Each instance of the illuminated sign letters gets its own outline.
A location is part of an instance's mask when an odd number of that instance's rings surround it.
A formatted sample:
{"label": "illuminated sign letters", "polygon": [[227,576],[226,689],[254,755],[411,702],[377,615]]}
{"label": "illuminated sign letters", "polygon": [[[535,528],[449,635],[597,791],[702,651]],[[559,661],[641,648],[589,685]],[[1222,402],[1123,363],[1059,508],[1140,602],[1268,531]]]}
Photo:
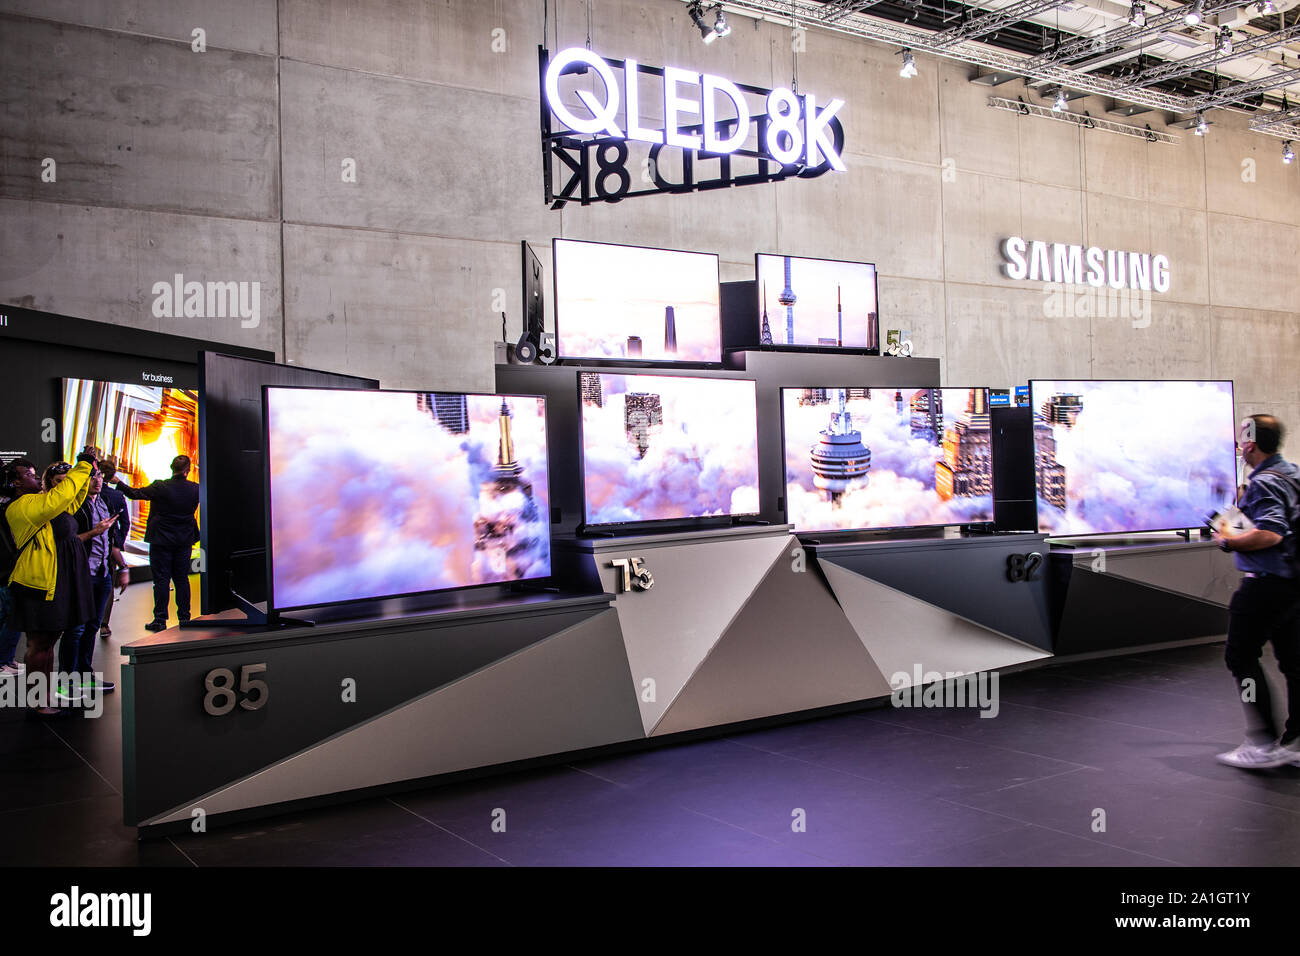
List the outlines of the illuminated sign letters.
{"label": "illuminated sign letters", "polygon": [[1004,263],[1001,268],[1006,277],[1012,279],[1075,285],[1165,293],[1170,289],[1170,262],[1166,256],[1057,243],[1049,243],[1012,236],[1000,243]]}
{"label": "illuminated sign letters", "polygon": [[[833,98],[820,105],[815,95],[737,84],[721,76],[673,67],[646,67],[633,60],[608,60],[585,48],[569,48],[552,57],[540,47],[543,151],[546,201],[558,209],[568,202],[616,202],[632,196],[722,188],[844,171],[844,129],[837,115],[845,102]],[[662,129],[642,125],[643,114],[654,115],[662,109]],[[704,177],[698,168],[706,162],[716,162],[716,175]],[[640,161],[631,154],[634,143],[645,155]],[[633,190],[634,181],[648,186]]]}

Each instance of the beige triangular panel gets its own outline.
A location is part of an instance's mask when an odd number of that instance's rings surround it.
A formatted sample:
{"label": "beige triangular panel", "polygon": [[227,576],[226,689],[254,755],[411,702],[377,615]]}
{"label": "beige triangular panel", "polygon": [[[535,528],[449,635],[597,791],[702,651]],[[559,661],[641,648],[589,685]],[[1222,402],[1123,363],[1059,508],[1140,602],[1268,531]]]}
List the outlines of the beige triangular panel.
{"label": "beige triangular panel", "polygon": [[1223,606],[1227,605],[1240,580],[1240,572],[1236,569],[1231,556],[1208,544],[1191,543],[1169,545],[1149,550],[1141,548],[1126,550],[1112,548],[1082,549],[1074,556],[1075,569],[1091,570],[1102,567],[1101,560],[1104,556],[1104,573],[1122,579]]}
{"label": "beige triangular panel", "polygon": [[908,676],[896,686],[911,686],[917,667],[922,672],[972,673],[1050,657],[1049,653],[981,627],[947,611],[825,561],[820,566],[854,630],[878,666],[887,683],[898,673]]}
{"label": "beige triangular panel", "polygon": [[[649,733],[751,595],[777,557],[797,546],[797,540],[785,532],[654,545],[631,542],[596,554],[605,590],[619,595],[616,603],[645,732]],[[609,561],[613,558],[640,557],[653,576],[654,584],[648,591],[622,592]],[[652,701],[642,689],[647,678],[654,681]]]}
{"label": "beige triangular panel", "polygon": [[216,814],[575,750],[644,737],[614,612],[610,610],[506,657],[460,679],[261,770],[229,786],[144,822],[148,825],[189,818],[194,807]]}
{"label": "beige triangular panel", "polygon": [[815,571],[796,571],[785,554],[779,556],[755,592],[653,730],[655,736],[884,696],[891,691],[832,595]]}

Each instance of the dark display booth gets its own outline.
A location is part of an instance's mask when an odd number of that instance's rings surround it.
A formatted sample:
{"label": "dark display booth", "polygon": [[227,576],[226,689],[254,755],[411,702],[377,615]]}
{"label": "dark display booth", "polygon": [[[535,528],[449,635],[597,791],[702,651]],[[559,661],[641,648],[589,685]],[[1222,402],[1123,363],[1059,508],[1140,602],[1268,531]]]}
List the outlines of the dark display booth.
{"label": "dark display booth", "polygon": [[[144,835],[244,818],[563,758],[884,702],[895,692],[952,676],[1031,666],[1057,658],[1214,639],[1226,630],[1226,602],[1236,580],[1230,559],[1199,534],[1205,515],[1235,498],[1232,383],[1033,381],[1029,408],[996,405],[994,383],[943,385],[938,360],[880,355],[874,266],[760,254],[754,282],[719,284],[716,256],[556,239],[551,305],[535,271],[526,268],[522,339],[499,344],[494,394],[385,390],[377,380],[275,363],[268,354],[10,309],[4,373],[24,383],[31,407],[7,418],[3,449],[44,458],[43,420],[79,437],[129,424],[123,447],[151,469],[156,417],[172,422],[168,395],[77,386],[76,379],[186,389],[197,404],[192,442],[201,484],[203,618],[123,646],[124,817]],[[1171,423],[1168,437],[1129,436],[1122,423],[1140,409]],[[1173,451],[1188,434],[1201,435],[1196,453]]]}

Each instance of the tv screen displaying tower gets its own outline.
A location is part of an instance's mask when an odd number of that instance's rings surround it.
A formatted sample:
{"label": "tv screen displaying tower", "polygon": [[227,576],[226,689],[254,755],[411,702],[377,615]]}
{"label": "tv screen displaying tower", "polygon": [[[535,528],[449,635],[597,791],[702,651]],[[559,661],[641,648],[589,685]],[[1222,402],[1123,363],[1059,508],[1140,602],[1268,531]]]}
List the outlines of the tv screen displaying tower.
{"label": "tv screen displaying tower", "polygon": [[721,362],[718,256],[712,254],[677,251],[560,239],[553,240],[557,350],[561,358],[712,363]]}
{"label": "tv screen displaying tower", "polygon": [[876,266],[866,263],[766,254],[755,256],[760,342],[761,346],[871,349],[878,348],[878,304]]}
{"label": "tv screen displaying tower", "polygon": [[755,382],[746,380],[585,372],[580,377],[585,524],[620,524],[754,514],[759,512],[756,397]]}
{"label": "tv screen displaying tower", "polygon": [[1034,415],[1035,459],[1039,531],[1055,535],[1109,534],[1202,527],[1207,516],[1236,501],[1234,388],[1231,381],[1035,381],[1030,382],[1030,400]]}
{"label": "tv screen displaying tower", "polygon": [[845,388],[782,388],[787,520],[799,531],[838,531],[981,523],[993,520],[991,432],[987,389]]}
{"label": "tv screen displaying tower", "polygon": [[549,498],[545,400],[539,397],[338,389],[267,388],[266,401],[272,606],[287,609],[545,577],[550,575]]}

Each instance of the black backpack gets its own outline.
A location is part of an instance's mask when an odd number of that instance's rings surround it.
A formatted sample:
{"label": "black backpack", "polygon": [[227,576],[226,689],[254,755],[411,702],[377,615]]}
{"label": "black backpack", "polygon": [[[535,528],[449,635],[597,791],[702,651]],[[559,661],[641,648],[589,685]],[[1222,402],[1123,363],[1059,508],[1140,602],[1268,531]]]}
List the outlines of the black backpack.
{"label": "black backpack", "polygon": [[7,502],[0,510],[0,587],[7,586],[19,557],[26,548],[32,543],[39,532],[39,527],[20,547],[16,543],[5,514],[9,505]]}

